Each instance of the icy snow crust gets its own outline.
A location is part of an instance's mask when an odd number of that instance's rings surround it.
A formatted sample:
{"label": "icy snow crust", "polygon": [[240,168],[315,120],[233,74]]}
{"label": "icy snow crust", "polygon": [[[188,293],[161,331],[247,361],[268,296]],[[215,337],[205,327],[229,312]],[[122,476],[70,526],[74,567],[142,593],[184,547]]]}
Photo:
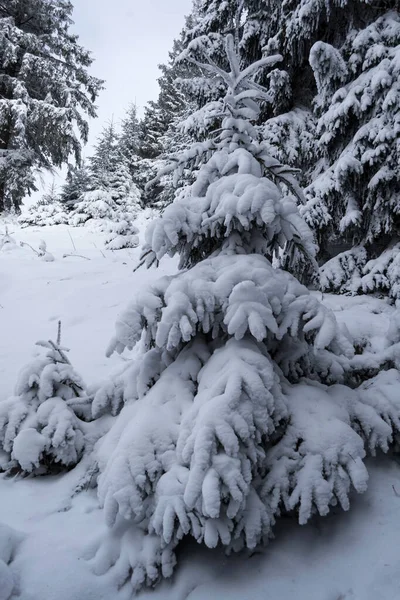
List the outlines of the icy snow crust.
{"label": "icy snow crust", "polygon": [[[388,459],[367,464],[370,475],[369,489],[362,497],[352,499],[353,511],[322,519],[301,528],[286,519],[277,526],[275,541],[250,558],[242,555],[226,558],[219,549],[211,550],[184,543],[180,557],[181,565],[175,576],[154,590],[142,592],[141,597],[164,600],[191,599],[243,600],[247,595],[255,600],[265,600],[266,594],[288,600],[295,594],[301,600],[331,600],[342,596],[347,600],[392,600],[397,597],[399,570],[395,549],[398,543],[400,516],[400,472],[397,463]],[[102,234],[82,229],[72,231],[78,252],[89,257],[90,261],[77,258],[62,259],[62,255],[71,250],[71,242],[64,226],[36,230],[10,228],[16,241],[26,241],[37,247],[43,237],[56,260],[52,263],[41,263],[28,249],[18,248],[0,255],[0,319],[2,335],[0,341],[0,387],[2,399],[11,395],[22,360],[28,363],[34,342],[38,339],[54,336],[57,318],[63,319],[65,340],[72,349],[70,357],[86,381],[95,381],[115,370],[125,372],[126,364],[116,353],[106,361],[103,351],[107,344],[118,310],[122,309],[133,290],[149,286],[159,277],[159,272],[142,270],[131,274],[139,259],[139,250],[124,250],[117,254],[105,251],[105,259],[96,248],[102,248]],[[131,598],[131,585],[118,588],[120,572],[112,569],[101,576],[96,575],[87,561],[87,545],[96,548],[105,522],[93,490],[84,491],[71,500],[71,492],[81,475],[78,468],[61,477],[48,477],[13,481],[0,477],[0,526],[1,592],[6,599],[13,588],[22,600],[103,600]],[[350,331],[352,336],[366,345],[372,353],[380,352],[386,345],[385,335],[396,310],[380,299],[362,297],[335,297],[326,295],[325,304]],[[143,539],[131,530],[123,539],[132,554],[143,555]],[[389,371],[381,383],[398,394],[399,386]],[[175,269],[175,262],[166,260],[160,268],[167,278]],[[339,427],[344,427],[343,413],[339,405],[335,416]],[[315,436],[304,443],[317,444],[319,428],[313,425]],[[338,387],[338,401],[347,402],[342,388]],[[163,421],[164,413],[154,419],[154,426]],[[304,425],[296,420],[295,427],[299,433]],[[205,360],[199,346],[198,361]],[[137,411],[139,402],[126,409]],[[155,541],[147,541],[149,549]],[[104,559],[112,560],[111,552]],[[121,572],[127,567],[120,563]]]}

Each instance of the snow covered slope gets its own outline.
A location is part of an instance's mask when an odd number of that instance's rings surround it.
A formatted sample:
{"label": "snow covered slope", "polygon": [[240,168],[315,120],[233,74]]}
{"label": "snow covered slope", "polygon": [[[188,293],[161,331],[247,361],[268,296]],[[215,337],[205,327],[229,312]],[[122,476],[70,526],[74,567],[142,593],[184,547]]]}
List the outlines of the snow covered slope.
{"label": "snow covered slope", "polygon": [[[218,550],[207,550],[192,543],[181,547],[180,566],[172,580],[162,583],[154,592],[146,591],[139,597],[157,600],[287,600],[396,600],[400,597],[400,561],[397,550],[400,533],[400,468],[395,460],[378,458],[370,462],[370,485],[366,495],[354,499],[350,513],[339,512],[302,528],[289,518],[277,528],[275,540],[264,550],[247,557],[234,556],[227,558]],[[72,363],[88,383],[101,381],[123,362],[125,358],[116,355],[106,360],[104,351],[113,333],[116,316],[137,289],[145,283],[175,270],[175,261],[165,259],[160,270],[132,272],[138,263],[139,249],[122,250],[114,253],[103,249],[102,235],[83,228],[69,229],[64,226],[20,229],[10,224],[9,230],[15,240],[29,243],[36,249],[43,238],[56,260],[44,263],[27,247],[14,246],[0,251],[0,400],[8,397],[12,392],[18,370],[31,358],[36,340],[55,337],[59,318],[63,325],[63,343],[71,349],[70,356]],[[2,544],[10,530],[0,527],[0,600],[10,598],[10,580],[20,600],[122,600],[130,598],[130,587],[118,590],[111,571],[103,576],[95,576],[84,558],[86,546],[103,531],[104,521],[94,491],[86,491],[69,500],[70,491],[79,477],[79,467],[62,477],[15,480],[0,478],[0,522],[16,530],[15,547],[11,556],[2,557]],[[363,347],[381,348],[394,309],[382,300],[362,296],[353,298],[326,296],[324,300],[336,313]],[[143,216],[138,226],[143,231],[146,222]]]}

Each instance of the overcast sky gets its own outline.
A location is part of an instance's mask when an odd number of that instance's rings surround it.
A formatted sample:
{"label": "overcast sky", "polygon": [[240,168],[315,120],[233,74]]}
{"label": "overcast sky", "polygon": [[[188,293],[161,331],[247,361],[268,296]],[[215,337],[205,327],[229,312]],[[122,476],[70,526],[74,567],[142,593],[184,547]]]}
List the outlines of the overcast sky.
{"label": "overcast sky", "polygon": [[75,8],[73,17],[75,22],[74,30],[80,37],[80,43],[92,52],[95,60],[90,73],[105,80],[106,89],[102,92],[98,100],[98,119],[91,122],[90,143],[93,143],[105,122],[113,117],[115,121],[120,120],[128,104],[135,100],[140,110],[150,99],[156,99],[158,95],[157,77],[159,76],[157,65],[166,61],[174,39],[180,32],[184,24],[184,18],[190,11],[193,0],[72,0]]}
{"label": "overcast sky", "polygon": [[[84,156],[90,156],[92,146],[105,123],[112,119],[118,123],[124,115],[125,110],[132,101],[136,103],[141,113],[147,101],[157,99],[158,93],[157,79],[160,75],[158,64],[168,61],[168,53],[172,48],[173,41],[179,34],[184,25],[185,17],[191,10],[192,0],[72,0],[74,7],[72,31],[79,35],[81,45],[92,52],[94,61],[89,73],[105,80],[105,88],[97,100],[98,118],[90,121],[89,143],[84,150]],[[66,172],[65,168],[60,172],[56,171],[54,175],[44,172],[37,179],[39,190],[24,201],[28,205],[35,201],[54,180],[57,188],[63,184]]]}

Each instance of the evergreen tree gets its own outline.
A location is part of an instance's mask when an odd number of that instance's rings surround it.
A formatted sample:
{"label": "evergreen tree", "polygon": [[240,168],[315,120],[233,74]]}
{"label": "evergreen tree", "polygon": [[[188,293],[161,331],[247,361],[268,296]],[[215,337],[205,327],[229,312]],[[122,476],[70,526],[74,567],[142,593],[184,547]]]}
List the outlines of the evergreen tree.
{"label": "evergreen tree", "polygon": [[[98,170],[99,176],[93,175],[92,184],[98,183],[98,187],[82,194],[70,216],[69,223],[74,226],[91,223],[107,234],[105,240],[105,247],[111,250],[118,250],[124,248],[134,248],[140,243],[137,236],[138,230],[133,224],[140,207],[140,191],[132,181],[127,167],[121,158],[119,162],[110,161],[108,167],[111,171]],[[95,157],[99,159],[99,154]]]}
{"label": "evergreen tree", "polygon": [[136,104],[131,104],[128,109],[121,125],[121,131],[119,139],[120,152],[129,170],[132,179],[137,186],[140,178],[138,175],[138,165],[140,149],[140,126],[138,117]]}
{"label": "evergreen tree", "polygon": [[146,106],[144,110],[144,116],[140,123],[140,153],[142,158],[149,159],[153,159],[159,156],[162,152],[163,148],[161,142],[161,138],[166,132],[170,121],[169,117],[155,101],[150,101]]}
{"label": "evergreen tree", "polygon": [[123,159],[121,154],[118,133],[114,122],[110,121],[103,129],[94,148],[94,154],[89,158],[90,172],[90,187],[92,190],[97,189],[103,189],[107,190],[110,184],[109,178],[116,170]]}
{"label": "evergreen tree", "polygon": [[[221,122],[215,133],[175,157],[174,166],[178,172],[203,160],[193,184],[184,189],[147,231],[143,258],[149,266],[166,255],[179,254],[182,271],[143,288],[119,320],[109,352],[133,348],[140,340],[145,353],[96,394],[92,408],[95,418],[107,412],[120,415],[99,449],[99,495],[111,533],[90,551],[97,574],[113,567],[121,586],[129,579],[135,589],[170,575],[175,564],[174,549],[183,537],[189,535],[211,547],[221,544],[229,551],[252,548],[270,536],[275,520],[283,511],[295,511],[303,524],[315,513],[325,515],[336,502],[347,510],[351,487],[361,492],[366,489],[367,473],[363,461],[365,446],[387,450],[393,431],[400,428],[398,395],[393,390],[383,397],[370,381],[363,392],[342,386],[326,387],[321,383],[343,381],[354,349],[330,312],[289,273],[272,267],[270,260],[286,244],[298,244],[310,255],[314,250],[311,233],[297,211],[295,198],[282,191],[284,186],[296,190],[292,169],[271,158],[254,125],[259,115],[259,101],[270,98],[253,80],[259,71],[279,61],[279,56],[269,56],[241,71],[231,34],[226,40],[228,71],[221,69],[206,52],[201,67],[209,76],[225,83],[226,95],[193,115],[193,125],[211,117]],[[396,371],[385,377],[399,379]]]}
{"label": "evergreen tree", "polygon": [[68,222],[68,216],[61,201],[60,194],[58,191],[54,181],[53,181],[43,195],[38,201],[29,206],[25,212],[19,217],[18,221],[23,225],[33,225],[40,226],[64,224]]}
{"label": "evergreen tree", "polygon": [[[142,202],[146,205],[155,205],[162,208],[172,202],[176,186],[170,176],[166,175],[153,184],[156,173],[164,168],[168,162],[168,155],[181,149],[188,143],[188,137],[180,127],[181,121],[197,108],[193,98],[188,97],[181,88],[182,80],[186,81],[193,69],[181,61],[177,60],[182,51],[185,32],[182,30],[180,37],[174,41],[172,50],[169,54],[168,63],[159,65],[162,74],[158,80],[160,90],[157,101],[151,101],[145,108],[145,114],[140,123],[140,153],[141,159],[137,165],[134,180],[142,192]],[[181,185],[185,183],[182,178]]]}
{"label": "evergreen tree", "polygon": [[[317,232],[321,259],[326,260],[336,248],[348,250],[353,246],[364,245],[367,250],[366,256],[376,257],[390,244],[397,240],[399,232],[400,198],[400,158],[398,142],[400,106],[399,70],[400,18],[398,13],[389,12],[359,31],[351,32],[340,49],[319,41],[313,46],[310,57],[318,88],[316,103],[319,116],[318,131],[320,138],[319,142],[325,168],[308,189],[310,200],[307,209],[307,219]],[[327,215],[325,219],[320,218],[321,214]]]}
{"label": "evergreen tree", "polygon": [[[99,188],[91,190],[82,195],[80,201],[76,203],[74,210],[70,213],[69,222],[72,226],[80,226],[92,220],[107,221],[112,220],[115,214],[115,203],[109,191]],[[104,225],[104,223],[100,222],[100,226]]]}
{"label": "evergreen tree", "polygon": [[85,392],[84,384],[73,368],[66,354],[68,350],[62,347],[58,338],[57,343],[50,341],[37,343],[47,351],[45,357],[37,359],[25,367],[19,375],[14,396],[0,403],[0,445],[8,458],[0,467],[4,471],[18,471],[40,474],[74,466],[81,458],[85,444],[85,420],[90,419],[90,400]]}
{"label": "evergreen tree", "polygon": [[[319,247],[318,258],[321,265],[333,256],[322,272],[323,289],[350,291],[381,291],[397,298],[396,276],[398,227],[399,161],[397,145],[397,91],[398,1],[392,0],[376,3],[364,0],[239,0],[220,3],[213,0],[198,0],[195,9],[194,27],[187,32],[186,47],[205,40],[214,57],[219,57],[223,30],[235,31],[242,69],[265,53],[280,52],[284,58],[280,67],[268,73],[262,71],[257,81],[268,86],[271,101],[261,110],[261,132],[272,155],[291,166],[302,169],[302,184],[306,187],[307,204],[301,212],[314,230]],[[350,275],[350,265],[357,265],[354,275]],[[349,274],[349,280],[343,280],[345,272]],[[213,96],[218,97],[217,84]],[[300,260],[296,272],[300,274]]]}
{"label": "evergreen tree", "polygon": [[123,153],[124,147],[112,121],[103,130],[96,144],[93,155],[89,160],[90,164],[89,177],[89,190],[83,193],[74,207],[69,221],[74,227],[91,222],[107,233],[105,241],[106,247],[112,250],[138,246],[137,228],[132,224],[140,207],[140,191],[133,182],[126,159]]}
{"label": "evergreen tree", "polygon": [[0,5],[0,186],[0,212],[7,210],[18,211],[24,195],[35,189],[34,174],[36,169],[62,166],[72,154],[79,163],[81,150],[80,139],[87,141],[88,126],[83,115],[96,116],[94,103],[103,82],[87,74],[92,61],[91,54],[79,45],[77,36],[70,32],[72,5],[68,0],[8,0]]}
{"label": "evergreen tree", "polygon": [[60,196],[60,199],[63,204],[65,209],[72,209],[81,197],[90,187],[90,174],[88,168],[84,162],[80,165],[74,166],[70,166],[67,175],[65,183],[62,188]]}

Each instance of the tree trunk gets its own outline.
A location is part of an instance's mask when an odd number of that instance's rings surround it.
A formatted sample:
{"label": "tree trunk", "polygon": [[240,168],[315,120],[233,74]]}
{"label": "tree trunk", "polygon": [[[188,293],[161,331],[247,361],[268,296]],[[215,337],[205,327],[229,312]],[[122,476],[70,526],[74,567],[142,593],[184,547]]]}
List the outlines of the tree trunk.
{"label": "tree trunk", "polygon": [[4,192],[4,184],[2,185],[0,185],[0,215],[5,211]]}

